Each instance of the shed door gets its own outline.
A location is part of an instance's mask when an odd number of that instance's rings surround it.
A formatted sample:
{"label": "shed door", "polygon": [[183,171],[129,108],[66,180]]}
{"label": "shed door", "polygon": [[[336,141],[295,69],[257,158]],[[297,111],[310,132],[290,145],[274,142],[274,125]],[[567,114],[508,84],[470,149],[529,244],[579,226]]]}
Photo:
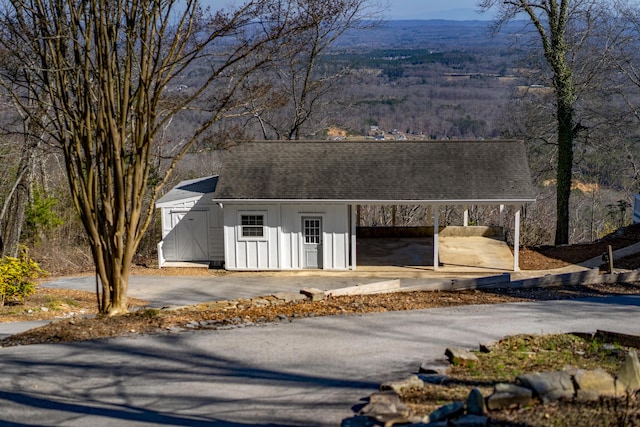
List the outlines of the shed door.
{"label": "shed door", "polygon": [[171,214],[175,235],[176,257],[176,261],[206,261],[209,259],[208,248],[208,236],[207,211],[189,211],[187,212],[172,212]]}
{"label": "shed door", "polygon": [[322,217],[303,217],[302,222],[303,256],[304,268],[322,268]]}

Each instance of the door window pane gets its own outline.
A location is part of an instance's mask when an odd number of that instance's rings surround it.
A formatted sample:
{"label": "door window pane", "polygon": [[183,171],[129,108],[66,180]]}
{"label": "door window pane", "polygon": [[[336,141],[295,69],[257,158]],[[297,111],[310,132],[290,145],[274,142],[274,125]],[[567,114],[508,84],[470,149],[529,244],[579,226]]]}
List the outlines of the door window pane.
{"label": "door window pane", "polygon": [[305,243],[310,244],[320,244],[320,234],[321,232],[320,219],[304,219],[304,233]]}

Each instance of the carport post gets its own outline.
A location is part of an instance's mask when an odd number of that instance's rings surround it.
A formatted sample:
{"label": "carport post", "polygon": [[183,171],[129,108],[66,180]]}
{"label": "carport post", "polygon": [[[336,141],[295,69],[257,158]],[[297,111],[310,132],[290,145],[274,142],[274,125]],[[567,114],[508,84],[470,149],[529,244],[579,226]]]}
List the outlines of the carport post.
{"label": "carport post", "polygon": [[463,225],[464,227],[468,227],[469,225],[469,206],[467,205],[464,206],[463,221]]}
{"label": "carport post", "polygon": [[351,243],[351,269],[356,271],[356,256],[357,250],[356,246],[357,240],[357,226],[359,222],[360,212],[360,205],[352,205],[351,208]]}
{"label": "carport post", "polygon": [[515,212],[514,229],[514,271],[520,271],[519,266],[519,247],[520,229],[520,225],[521,209],[519,206]]}
{"label": "carport post", "polygon": [[433,254],[433,267],[434,271],[437,271],[439,266],[439,210],[439,206],[435,205],[433,208],[433,213],[434,219],[433,221],[434,225],[433,248],[434,253]]}

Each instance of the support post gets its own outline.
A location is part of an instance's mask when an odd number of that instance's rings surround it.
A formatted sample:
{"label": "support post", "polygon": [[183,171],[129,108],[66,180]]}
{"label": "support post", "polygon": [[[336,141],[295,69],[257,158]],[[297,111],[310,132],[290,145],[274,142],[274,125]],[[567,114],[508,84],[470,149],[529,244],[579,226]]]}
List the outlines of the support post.
{"label": "support post", "polygon": [[433,207],[433,221],[434,225],[433,248],[433,267],[434,271],[437,271],[439,267],[439,209],[437,205]]}
{"label": "support post", "polygon": [[468,227],[469,225],[469,209],[468,205],[465,205],[464,207],[463,220],[463,225],[464,227]]}
{"label": "support post", "polygon": [[501,204],[499,208],[499,225],[500,227],[504,227],[504,215],[505,205]]}
{"label": "support post", "polygon": [[357,239],[357,226],[359,222],[360,210],[360,205],[351,205],[351,237],[350,235],[351,242],[351,269],[355,271],[356,269],[356,257],[357,249],[356,251]]}
{"label": "support post", "polygon": [[519,242],[520,236],[520,225],[521,209],[522,208],[518,207],[515,213],[514,228],[514,266],[513,271],[520,271],[519,264],[519,246],[520,246]]}

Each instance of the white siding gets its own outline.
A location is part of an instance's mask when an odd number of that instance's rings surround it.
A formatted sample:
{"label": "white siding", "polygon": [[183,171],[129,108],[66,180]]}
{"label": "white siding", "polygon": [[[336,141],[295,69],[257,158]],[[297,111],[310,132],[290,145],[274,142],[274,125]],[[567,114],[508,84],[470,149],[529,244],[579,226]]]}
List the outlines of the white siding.
{"label": "white siding", "polygon": [[[225,252],[225,268],[231,270],[279,270],[278,251],[279,209],[277,205],[234,205],[226,203],[224,207],[224,226]],[[240,218],[242,214],[263,214],[265,222],[263,238],[253,238],[249,239],[241,237]]]}
{"label": "white siding", "polygon": [[[278,205],[238,204],[224,203],[225,267],[230,270],[294,270],[303,269],[302,252],[302,217],[321,217],[323,224],[322,252],[323,270],[347,270],[349,266],[349,213],[347,205],[335,204],[282,204]],[[240,218],[243,213],[251,214],[265,213],[265,235],[263,239],[243,239],[240,234]]]}
{"label": "white siding", "polygon": [[281,249],[282,269],[303,269],[303,257],[301,245],[302,241],[302,217],[321,217],[323,224],[323,247],[323,269],[330,270],[346,270],[349,266],[349,218],[347,205],[333,204],[283,204],[281,208],[282,216],[282,235],[281,239],[282,245]]}
{"label": "white siding", "polygon": [[207,224],[203,229],[207,234],[207,261],[224,261],[224,240],[222,211],[221,207],[212,201],[213,194],[205,194],[205,195],[188,199],[176,201],[169,206],[163,206],[161,209],[161,217],[163,248],[163,253],[165,261],[195,261],[187,259],[180,259],[178,252],[177,243],[180,239],[175,232],[175,219],[179,217],[181,213],[188,213],[190,210],[207,212],[206,219]]}

